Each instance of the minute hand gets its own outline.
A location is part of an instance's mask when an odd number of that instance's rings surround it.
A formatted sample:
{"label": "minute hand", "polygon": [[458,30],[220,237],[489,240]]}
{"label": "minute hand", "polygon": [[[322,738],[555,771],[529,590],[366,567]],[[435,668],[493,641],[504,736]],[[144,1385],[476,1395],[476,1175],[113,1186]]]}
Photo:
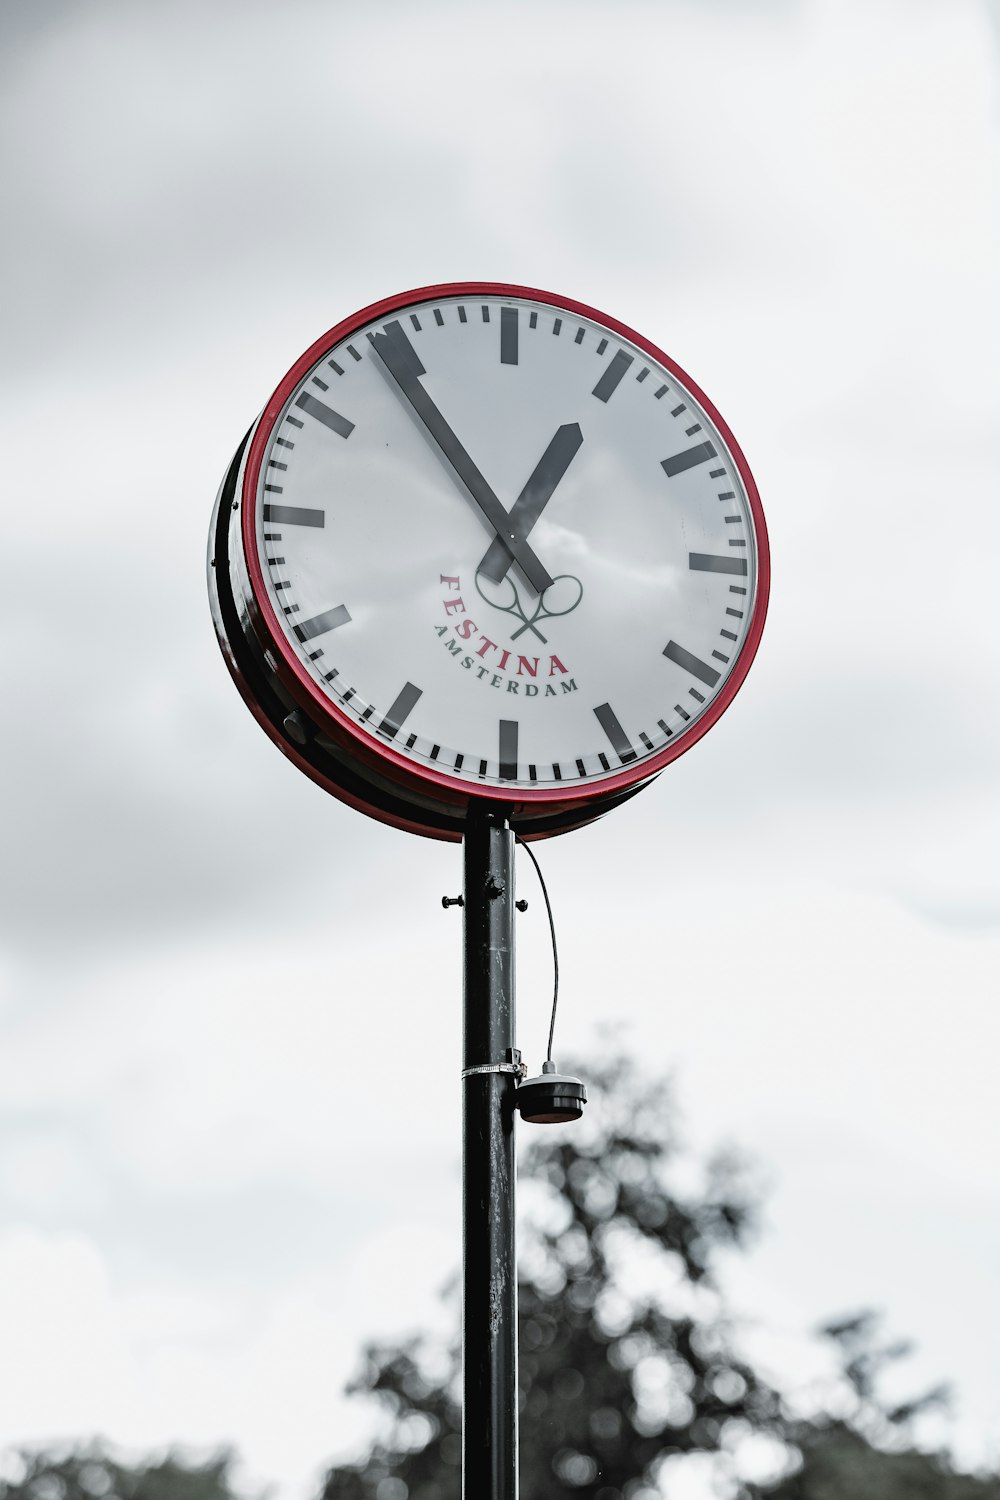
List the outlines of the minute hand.
{"label": "minute hand", "polygon": [[524,538],[516,535],[506,511],[482,474],[419,381],[418,375],[423,369],[405,334],[398,324],[386,324],[388,332],[371,337],[372,346],[442,453],[463,483],[504,549],[519,565],[528,581],[539,595],[554,581]]}

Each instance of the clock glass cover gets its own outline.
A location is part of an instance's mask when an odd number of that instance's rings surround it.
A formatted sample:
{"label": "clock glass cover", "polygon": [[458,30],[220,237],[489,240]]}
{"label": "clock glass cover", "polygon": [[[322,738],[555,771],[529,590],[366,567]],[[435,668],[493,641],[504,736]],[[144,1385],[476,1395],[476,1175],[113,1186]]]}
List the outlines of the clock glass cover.
{"label": "clock glass cover", "polygon": [[709,401],[666,355],[616,321],[566,299],[514,287],[466,284],[405,294],[356,315],[313,346],[287,375],[260,419],[243,456],[229,551],[234,594],[294,702],[313,726],[396,782],[434,798],[553,803],[599,797],[647,779],[701,736],[728,705],[747,671],[762,630],[769,578],[766,535],[757,491],[739,448]]}

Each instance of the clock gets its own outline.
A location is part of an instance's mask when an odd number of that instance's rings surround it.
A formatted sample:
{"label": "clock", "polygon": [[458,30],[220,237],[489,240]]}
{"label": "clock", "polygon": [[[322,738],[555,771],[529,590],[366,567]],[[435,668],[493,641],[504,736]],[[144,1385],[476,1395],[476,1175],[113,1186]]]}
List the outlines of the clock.
{"label": "clock", "polygon": [[470,806],[495,805],[527,837],[556,833],[589,821],[646,784],[717,722],[744,680],[760,639],[767,605],[769,566],[765,524],[754,480],[728,428],[703,393],[665,353],[617,320],[564,297],[512,285],[465,282],[402,293],[358,312],[324,335],[292,366],[240,446],[219,493],[210,544],[210,591],[216,629],[230,670],[258,721],[292,761],[334,795],[381,820],[430,836],[460,839]]}

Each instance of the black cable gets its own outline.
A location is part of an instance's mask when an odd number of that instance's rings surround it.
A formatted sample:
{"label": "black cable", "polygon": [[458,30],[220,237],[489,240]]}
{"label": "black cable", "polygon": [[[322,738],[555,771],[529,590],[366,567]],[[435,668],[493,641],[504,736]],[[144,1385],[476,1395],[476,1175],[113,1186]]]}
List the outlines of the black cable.
{"label": "black cable", "polygon": [[547,1061],[551,1063],[559,985],[559,965],[555,929],[551,905],[545,882],[538,861],[529,845],[518,836],[516,841],[527,853],[535,868],[545,902],[549,922],[552,944],[554,976],[553,1000],[548,1042]]}

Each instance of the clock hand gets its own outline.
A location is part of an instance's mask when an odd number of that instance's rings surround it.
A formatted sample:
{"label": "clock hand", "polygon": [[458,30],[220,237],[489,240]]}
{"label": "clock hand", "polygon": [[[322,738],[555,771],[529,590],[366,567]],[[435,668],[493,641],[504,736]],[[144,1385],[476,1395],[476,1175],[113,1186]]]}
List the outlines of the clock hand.
{"label": "clock hand", "polygon": [[426,372],[399,323],[395,321],[386,324],[384,332],[370,336],[372,345],[388,371],[457,475],[462,481],[508,557],[517,562],[531,585],[540,594],[553,580],[524,538],[515,534],[506,511],[418,379]]}
{"label": "clock hand", "polygon": [[[526,537],[538,519],[583,441],[579,423],[560,426],[508,515],[509,528],[520,540]],[[499,538],[491,543],[476,571],[497,584],[506,576],[512,561],[511,554]]]}

